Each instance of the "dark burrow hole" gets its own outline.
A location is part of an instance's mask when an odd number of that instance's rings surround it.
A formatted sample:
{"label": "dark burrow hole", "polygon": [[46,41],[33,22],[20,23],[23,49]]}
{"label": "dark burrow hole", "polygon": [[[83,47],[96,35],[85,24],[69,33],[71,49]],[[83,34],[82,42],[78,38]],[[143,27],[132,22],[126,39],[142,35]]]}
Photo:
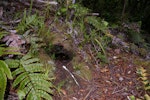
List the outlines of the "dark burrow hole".
{"label": "dark burrow hole", "polygon": [[55,60],[66,61],[71,61],[73,59],[73,55],[74,55],[72,51],[70,51],[65,48],[64,47],[63,45],[59,44],[56,44],[52,45],[49,51],[50,56]]}

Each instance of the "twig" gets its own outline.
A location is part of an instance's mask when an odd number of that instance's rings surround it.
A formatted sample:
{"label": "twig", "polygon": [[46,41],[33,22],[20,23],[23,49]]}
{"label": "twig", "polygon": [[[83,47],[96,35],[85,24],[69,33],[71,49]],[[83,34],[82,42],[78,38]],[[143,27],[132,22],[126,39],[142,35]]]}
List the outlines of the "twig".
{"label": "twig", "polygon": [[73,73],[82,79],[87,82],[89,82],[89,80],[85,79],[78,74],[77,73]]}
{"label": "twig", "polygon": [[65,68],[67,67],[63,65],[62,67],[69,73],[77,85],[80,86],[73,74],[68,70],[70,69]]}
{"label": "twig", "polygon": [[10,21],[8,22],[3,23],[5,24],[16,24],[20,22],[22,20],[20,19],[16,20]]}
{"label": "twig", "polygon": [[113,94],[117,93],[124,90],[125,88],[125,87],[121,89],[116,91],[116,87],[112,93]]}
{"label": "twig", "polygon": [[83,99],[84,100],[86,100],[92,91],[93,89],[92,87],[89,92],[87,94]]}
{"label": "twig", "polygon": [[35,0],[38,2],[48,4],[53,5],[57,5],[58,3],[59,2],[53,1],[47,1],[39,0]]}
{"label": "twig", "polygon": [[98,65],[99,65],[96,59],[93,55],[91,49],[88,47],[91,57],[93,58],[97,66]]}
{"label": "twig", "polygon": [[96,52],[97,54],[99,52],[99,48],[97,51],[96,46],[92,40],[92,45],[93,45]]}
{"label": "twig", "polygon": [[[32,6],[32,8],[40,9],[44,7],[42,6],[45,6],[45,4],[57,6],[58,2],[54,1],[48,1],[38,0],[34,0],[33,4],[34,3]],[[26,7],[30,7],[30,2],[26,0],[19,0],[16,2],[20,4],[18,5],[26,6]],[[15,4],[17,5],[19,4]]]}
{"label": "twig", "polygon": [[99,16],[99,13],[88,13],[87,16]]}

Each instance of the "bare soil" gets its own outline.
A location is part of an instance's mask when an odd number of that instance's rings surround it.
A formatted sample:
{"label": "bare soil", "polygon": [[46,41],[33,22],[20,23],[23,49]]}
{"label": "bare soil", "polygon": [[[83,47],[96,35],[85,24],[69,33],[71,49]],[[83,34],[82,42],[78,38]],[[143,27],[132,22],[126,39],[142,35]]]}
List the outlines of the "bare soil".
{"label": "bare soil", "polygon": [[92,75],[92,79],[88,81],[85,80],[75,74],[74,75],[78,82],[79,82],[79,86],[75,83],[73,79],[67,71],[62,68],[63,65],[68,66],[68,69],[72,72],[74,71],[72,67],[71,62],[66,62],[56,61],[56,63],[57,69],[55,74],[56,76],[55,84],[59,84],[61,82],[65,80],[65,82],[61,89],[61,93],[56,95],[54,93],[54,100],[128,100],[129,96],[133,95],[140,98],[144,93],[144,91],[142,88],[143,85],[142,84],[138,79],[139,77],[137,73],[136,73],[138,66],[134,64],[134,59],[139,58],[138,56],[133,55],[129,53],[122,53],[124,52],[116,53],[112,48],[109,52],[109,54],[110,64],[106,64],[105,66],[96,68],[91,68],[95,66],[89,66],[92,70],[91,69]]}

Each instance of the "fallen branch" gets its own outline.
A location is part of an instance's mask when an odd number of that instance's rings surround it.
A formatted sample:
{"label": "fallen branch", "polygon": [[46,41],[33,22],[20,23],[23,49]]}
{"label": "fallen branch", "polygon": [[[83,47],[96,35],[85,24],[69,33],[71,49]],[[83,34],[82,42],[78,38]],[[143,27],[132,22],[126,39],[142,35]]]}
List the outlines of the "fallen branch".
{"label": "fallen branch", "polygon": [[40,0],[36,0],[37,2],[42,3],[53,5],[57,5],[58,3],[59,2],[53,1],[46,1]]}
{"label": "fallen branch", "polygon": [[73,74],[68,70],[70,69],[65,68],[67,67],[63,65],[62,67],[69,73],[77,85],[80,86]]}
{"label": "fallen branch", "polygon": [[87,16],[99,16],[99,13],[88,13]]}

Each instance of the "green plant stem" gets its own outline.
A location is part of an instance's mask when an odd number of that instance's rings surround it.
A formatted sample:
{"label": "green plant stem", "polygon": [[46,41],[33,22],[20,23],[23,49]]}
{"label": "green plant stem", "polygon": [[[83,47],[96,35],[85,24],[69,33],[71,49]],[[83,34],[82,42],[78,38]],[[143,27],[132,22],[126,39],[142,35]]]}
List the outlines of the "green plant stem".
{"label": "green plant stem", "polygon": [[96,39],[95,40],[98,44],[102,50],[103,53],[106,57],[106,53],[101,43]]}
{"label": "green plant stem", "polygon": [[31,0],[30,8],[29,11],[29,15],[31,15],[31,12],[33,4],[33,0]]}

